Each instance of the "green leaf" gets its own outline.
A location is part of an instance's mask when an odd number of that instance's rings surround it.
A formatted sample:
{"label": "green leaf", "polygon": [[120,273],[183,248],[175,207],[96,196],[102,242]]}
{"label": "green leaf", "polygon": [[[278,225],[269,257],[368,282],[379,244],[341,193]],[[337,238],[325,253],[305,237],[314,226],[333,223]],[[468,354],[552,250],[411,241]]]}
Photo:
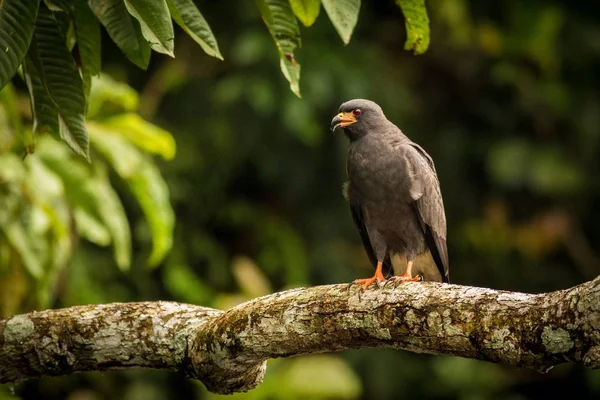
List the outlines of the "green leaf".
{"label": "green leaf", "polygon": [[176,149],[175,141],[172,135],[167,131],[157,126],[146,121],[135,113],[127,113],[118,115],[101,121],[100,123],[103,127],[120,135],[147,152],[161,155],[164,159],[169,160],[174,157]]}
{"label": "green leaf", "polygon": [[0,90],[4,87],[14,75],[26,54],[30,44],[35,26],[35,22],[38,11],[40,0],[4,0],[0,2]]}
{"label": "green leaf", "polygon": [[131,263],[131,236],[129,224],[125,211],[117,193],[112,186],[108,176],[108,172],[104,164],[94,162],[95,170],[94,177],[85,184],[85,189],[89,194],[94,196],[96,210],[105,226],[111,234],[115,261],[121,270],[129,270]]}
{"label": "green leaf", "polygon": [[295,17],[288,0],[254,0],[268,29],[275,42],[279,52],[280,58],[280,67],[285,78],[289,81],[292,92],[301,98],[299,85],[300,73],[300,65],[295,58],[294,52],[301,44],[300,31]]}
{"label": "green leaf", "polygon": [[87,4],[82,1],[76,1],[74,9],[74,23],[75,35],[78,48],[81,65],[85,98],[89,98],[91,87],[91,77],[99,74],[101,69],[101,35],[99,22]]}
{"label": "green leaf", "polygon": [[[50,10],[54,12],[72,12],[73,10],[73,1],[69,0],[43,0],[46,7]],[[75,2],[79,2],[79,0],[78,1]]]}
{"label": "green leaf", "polygon": [[107,168],[102,162],[96,161],[92,166],[83,164],[65,154],[62,146],[56,146],[54,142],[47,141],[40,149],[40,155],[45,164],[53,171],[62,178],[66,195],[72,205],[81,208],[103,224],[111,235],[115,261],[121,270],[127,270],[131,264],[131,236],[129,224],[125,211],[116,192],[113,188],[108,177]]}
{"label": "green leaf", "polygon": [[88,4],[100,22],[106,29],[110,37],[130,61],[142,69],[146,69],[149,63],[151,50],[142,33],[139,23],[128,12],[123,0],[88,0]]}
{"label": "green leaf", "polygon": [[140,205],[145,216],[152,234],[153,248],[148,261],[151,266],[155,266],[162,261],[172,246],[173,233],[175,217],[169,199],[169,191],[167,185],[155,164],[147,157],[118,134],[95,123],[90,123],[89,128],[92,133],[91,138],[95,147],[109,162],[120,177],[125,181]]}
{"label": "green leaf", "polygon": [[[31,193],[30,198],[32,205],[30,228],[33,234],[31,238],[37,238],[36,249],[40,249],[37,254],[43,254],[43,260],[47,267],[46,274],[40,285],[52,285],[56,276],[55,274],[66,265],[72,253],[71,222],[71,216],[70,207],[66,198],[63,182],[60,177],[47,167],[38,156],[27,159],[28,171],[29,175],[27,181]],[[52,140],[53,145],[58,145],[66,152],[66,147]]]}
{"label": "green leaf", "polygon": [[290,0],[290,4],[293,11],[296,16],[306,27],[310,27],[316,20],[320,12],[321,0]]}
{"label": "green leaf", "polygon": [[32,241],[23,225],[18,220],[14,220],[4,224],[0,227],[3,231],[9,243],[19,254],[28,273],[33,277],[37,279],[41,278],[43,274],[43,264],[31,245]]}
{"label": "green leaf", "polygon": [[33,62],[28,56],[23,63],[23,69],[25,80],[29,93],[33,118],[33,132],[37,134],[42,133],[50,133],[58,139],[59,135],[58,117],[54,105],[43,84],[40,73]]}
{"label": "green leaf", "polygon": [[82,81],[77,66],[70,53],[65,43],[65,39],[52,14],[45,6],[41,6],[39,11],[30,54],[32,60],[39,73],[40,80],[48,95],[58,116],[58,129],[60,136],[76,154],[83,156],[86,160],[90,161],[88,136],[85,124],[85,99]]}
{"label": "green leaf", "polygon": [[93,83],[88,104],[88,110],[87,112],[88,118],[93,118],[98,117],[101,112],[105,114],[107,110],[117,113],[132,111],[137,109],[139,102],[139,98],[137,92],[126,84],[121,82],[116,81],[106,74],[101,74],[93,78]]}
{"label": "green leaf", "polygon": [[359,0],[322,0],[323,6],[330,20],[344,43],[345,44],[349,43],[354,29],[357,23],[360,9],[361,1]]}
{"label": "green leaf", "polygon": [[174,33],[170,14],[165,0],[124,0],[125,5],[130,14],[140,23],[143,35],[153,50],[174,57]]}
{"label": "green leaf", "polygon": [[429,46],[430,40],[429,20],[425,4],[425,0],[396,0],[396,2],[401,9],[405,17],[405,24],[407,32],[407,38],[404,49],[414,51],[415,54],[421,54],[425,53]]}
{"label": "green leaf", "polygon": [[192,0],[167,0],[169,10],[173,19],[188,35],[198,43],[207,54],[222,60],[224,60],[219,50],[217,42],[208,23],[195,5]]}
{"label": "green leaf", "polygon": [[108,246],[111,242],[111,236],[109,232],[101,221],[81,207],[74,208],[73,214],[77,228],[78,233],[87,240],[100,246]]}

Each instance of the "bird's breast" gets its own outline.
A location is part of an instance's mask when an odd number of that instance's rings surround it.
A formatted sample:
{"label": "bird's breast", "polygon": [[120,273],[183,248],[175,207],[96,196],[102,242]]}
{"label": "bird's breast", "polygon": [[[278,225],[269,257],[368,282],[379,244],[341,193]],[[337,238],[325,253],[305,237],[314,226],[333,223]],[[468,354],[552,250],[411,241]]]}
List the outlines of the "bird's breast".
{"label": "bird's breast", "polygon": [[368,143],[352,146],[349,150],[347,169],[350,183],[349,190],[349,196],[358,200],[362,203],[367,202],[372,202],[385,204],[391,202],[408,204],[412,201],[410,197],[408,175],[403,160],[388,147],[378,143]]}

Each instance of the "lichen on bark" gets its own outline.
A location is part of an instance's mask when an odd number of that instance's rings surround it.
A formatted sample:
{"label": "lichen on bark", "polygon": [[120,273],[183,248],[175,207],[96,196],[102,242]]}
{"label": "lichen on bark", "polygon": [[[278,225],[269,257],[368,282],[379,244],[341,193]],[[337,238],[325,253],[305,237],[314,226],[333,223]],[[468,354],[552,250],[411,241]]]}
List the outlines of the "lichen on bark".
{"label": "lichen on bark", "polygon": [[258,298],[223,311],[193,305],[168,302],[122,303],[82,306],[37,312],[0,320],[0,383],[85,371],[143,367],[179,371],[204,383],[214,393],[228,393],[250,390],[262,382],[266,369],[266,359],[365,347],[386,347],[422,353],[454,355],[546,371],[554,365],[565,362],[577,362],[589,368],[600,368],[600,278],[573,288],[544,294],[527,294],[428,282],[403,284],[397,288],[372,288],[360,296],[355,289],[348,291],[346,285],[334,285],[295,289]]}

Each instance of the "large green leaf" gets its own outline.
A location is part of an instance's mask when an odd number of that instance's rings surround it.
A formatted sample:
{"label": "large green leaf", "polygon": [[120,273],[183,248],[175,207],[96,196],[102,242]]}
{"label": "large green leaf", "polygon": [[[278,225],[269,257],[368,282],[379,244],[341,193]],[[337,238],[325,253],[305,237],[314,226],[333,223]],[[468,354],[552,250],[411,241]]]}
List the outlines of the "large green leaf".
{"label": "large green leaf", "polygon": [[167,0],[167,2],[171,16],[180,27],[193,39],[198,43],[207,54],[222,60],[224,60],[219,50],[217,42],[208,23],[195,5],[192,0]]}
{"label": "large green leaf", "polygon": [[4,87],[14,75],[26,54],[31,41],[35,25],[35,21],[39,6],[40,0],[2,0],[0,3],[0,90]]}
{"label": "large green leaf", "polygon": [[76,1],[74,8],[74,24],[76,40],[79,52],[85,96],[88,98],[91,86],[91,77],[100,73],[101,67],[101,37],[100,26],[97,19],[87,4],[82,1]]}
{"label": "large green leaf", "polygon": [[407,33],[407,39],[405,43],[405,50],[412,50],[416,54],[423,54],[428,48],[430,41],[430,36],[429,21],[425,4],[425,0],[396,0],[396,2],[400,7],[405,17],[405,22]]}
{"label": "large green leaf", "polygon": [[152,235],[153,249],[148,261],[151,266],[155,266],[162,261],[171,248],[175,217],[170,203],[168,187],[155,164],[130,143],[119,133],[95,123],[90,123],[89,128],[94,146],[109,162],[120,177],[125,181],[140,205],[148,223]]}
{"label": "large green leaf", "polygon": [[303,24],[307,27],[311,26],[316,20],[320,12],[321,0],[290,0],[291,7],[294,13]]}
{"label": "large green leaf", "polygon": [[322,0],[323,6],[328,15],[330,20],[344,43],[345,44],[349,43],[354,29],[358,20],[361,2],[360,0]]}
{"label": "large green leaf", "polygon": [[24,75],[30,98],[33,117],[33,133],[49,133],[58,138],[59,136],[58,116],[53,103],[45,88],[39,71],[29,56],[24,60],[23,67]]}
{"label": "large green leaf", "polygon": [[106,128],[118,133],[129,141],[147,152],[161,155],[164,159],[169,160],[174,157],[176,149],[175,141],[172,135],[167,131],[157,126],[146,121],[135,113],[126,113],[117,115],[113,117],[102,120],[101,125]]}
{"label": "large green leaf", "polygon": [[126,213],[120,200],[109,179],[107,168],[101,163],[95,163],[94,174],[92,179],[85,183],[85,187],[88,193],[93,196],[96,201],[95,206],[102,222],[109,232],[112,238],[113,248],[115,260],[121,270],[128,270],[131,264],[131,252],[132,254],[130,228]]}
{"label": "large green leaf", "polygon": [[52,12],[44,6],[40,6],[30,53],[33,63],[38,70],[41,82],[51,100],[58,117],[58,128],[60,136],[76,154],[81,155],[89,161],[89,144],[85,122],[85,99],[82,82],[77,66],[66,45],[65,38],[58,26]]}
{"label": "large green leaf", "polygon": [[126,8],[133,17],[139,22],[144,36],[153,50],[174,57],[174,34],[172,22],[169,10],[165,0],[124,0]]}
{"label": "large green leaf", "polygon": [[280,58],[280,66],[283,74],[290,84],[290,89],[300,98],[299,78],[300,80],[300,65],[295,58],[294,52],[301,44],[300,31],[295,17],[288,0],[254,0],[261,14],[262,18],[275,42],[279,52]]}
{"label": "large green leaf", "polygon": [[[66,199],[64,185],[60,177],[46,166],[39,157],[30,157],[27,162],[29,176],[27,182],[31,192],[30,199],[32,205],[31,220],[29,224],[32,238],[36,239],[36,249],[42,250],[38,253],[42,255],[44,262],[47,266],[41,285],[52,285],[55,281],[56,275],[66,264],[72,253],[71,228],[71,215],[70,208]],[[54,145],[59,145],[56,141],[52,141]],[[59,144],[65,150],[65,146]]]}
{"label": "large green leaf", "polygon": [[110,37],[123,52],[129,60],[141,68],[146,69],[149,63],[151,50],[142,33],[139,23],[128,12],[123,0],[88,0],[88,4],[100,22],[106,29]]}
{"label": "large green leaf", "polygon": [[116,192],[113,188],[109,179],[106,166],[102,162],[96,161],[92,166],[83,164],[65,154],[64,146],[59,146],[55,143],[49,141],[40,147],[40,155],[45,164],[63,180],[66,196],[73,207],[81,208],[103,224],[110,234],[113,245],[114,256],[118,266],[123,270],[129,269],[131,262],[131,236],[129,224],[125,211]]}

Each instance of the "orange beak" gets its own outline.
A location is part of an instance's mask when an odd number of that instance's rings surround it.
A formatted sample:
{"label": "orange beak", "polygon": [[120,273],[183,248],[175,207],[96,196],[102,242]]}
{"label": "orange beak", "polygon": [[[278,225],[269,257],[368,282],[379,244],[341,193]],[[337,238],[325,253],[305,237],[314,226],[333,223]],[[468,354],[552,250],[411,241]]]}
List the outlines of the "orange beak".
{"label": "orange beak", "polygon": [[338,127],[342,127],[342,128],[353,124],[357,122],[357,119],[349,112],[345,113],[339,113],[339,114],[335,116],[331,122],[331,132],[335,131]]}

